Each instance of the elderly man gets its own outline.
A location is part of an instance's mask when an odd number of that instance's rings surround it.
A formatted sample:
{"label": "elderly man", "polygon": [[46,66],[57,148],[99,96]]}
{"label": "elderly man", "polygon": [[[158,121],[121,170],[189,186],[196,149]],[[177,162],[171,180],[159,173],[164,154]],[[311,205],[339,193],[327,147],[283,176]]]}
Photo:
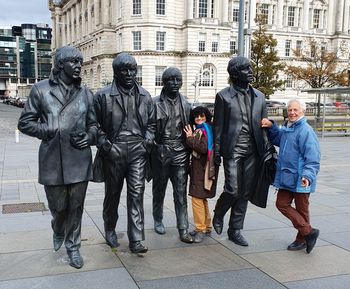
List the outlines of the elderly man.
{"label": "elderly man", "polygon": [[[103,206],[103,216],[106,242],[110,247],[115,248],[119,245],[115,230],[118,219],[118,209],[124,178],[127,184],[127,204],[128,224],[127,229],[130,251],[134,253],[146,253],[148,248],[141,243],[144,238],[144,219],[143,200],[145,184],[145,171],[149,153],[154,139],[155,129],[155,111],[150,94],[136,82],[137,64],[134,57],[126,53],[120,53],[113,61],[114,80],[112,84],[96,92],[94,103],[99,127],[97,144],[98,150],[95,161],[96,181],[105,181],[105,196]],[[101,178],[97,179],[98,174]]]}
{"label": "elderly man", "polygon": [[228,232],[228,239],[241,246],[248,246],[248,243],[242,235],[240,231],[243,227],[246,212],[249,198],[253,191],[256,177],[256,167],[263,152],[264,144],[262,130],[260,123],[262,119],[267,115],[264,95],[259,91],[250,86],[249,83],[253,81],[253,76],[251,64],[247,58],[239,56],[231,59],[228,64],[227,70],[230,77],[231,85],[217,93],[215,101],[214,114],[214,150],[215,160],[217,164],[221,164],[221,157],[223,157],[223,162],[225,179],[223,192],[218,199],[215,207],[213,221],[213,226],[217,233],[221,234],[223,227],[223,219],[227,211],[231,210]]}
{"label": "elderly man", "polygon": [[[262,121],[262,127],[269,127],[269,138],[273,144],[280,147],[276,173],[274,184],[279,190],[277,195],[276,206],[280,212],[290,220],[298,232],[295,240],[287,248],[287,250],[294,251],[301,250],[306,248],[306,252],[310,253],[314,247],[319,234],[319,230],[314,228],[310,225],[309,208],[309,194],[315,191],[317,174],[320,168],[320,149],[318,140],[314,131],[306,121],[305,116],[306,104],[302,100],[296,99],[292,99],[287,104],[288,119],[285,125],[281,129],[274,123],[265,118]],[[294,200],[295,207],[291,206]]]}
{"label": "elderly man", "polygon": [[49,79],[34,84],[27,102],[20,117],[18,125],[19,131],[42,140],[39,151],[39,183],[44,185],[49,208],[52,214],[53,244],[55,251],[59,250],[64,241],[70,261],[70,265],[76,268],[81,268],[84,263],[79,251],[81,243],[81,223],[84,203],[88,181],[92,179],[92,156],[90,146],[95,143],[97,129],[95,113],[93,107],[93,96],[90,90],[81,84],[80,72],[83,59],[82,54],[75,48],[66,46],[57,50],[55,57],[55,64]]}
{"label": "elderly man", "polygon": [[153,194],[153,207],[154,229],[159,234],[165,234],[165,229],[163,223],[163,206],[166,188],[169,178],[172,183],[177,224],[179,235],[182,242],[189,243],[193,243],[193,238],[188,232],[187,195],[186,195],[188,167],[189,163],[189,150],[186,144],[186,139],[183,133],[183,129],[189,122],[190,106],[186,99],[178,92],[182,85],[182,75],[178,68],[174,67],[169,67],[162,74],[163,88],[160,95],[153,99],[156,107],[157,115],[156,145],[152,154],[153,182],[152,190]]}

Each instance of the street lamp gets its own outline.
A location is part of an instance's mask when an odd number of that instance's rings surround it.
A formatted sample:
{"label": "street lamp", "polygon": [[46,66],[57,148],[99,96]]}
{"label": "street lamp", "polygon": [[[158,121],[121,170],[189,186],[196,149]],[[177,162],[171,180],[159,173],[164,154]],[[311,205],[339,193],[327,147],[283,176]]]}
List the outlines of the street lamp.
{"label": "street lamp", "polygon": [[194,97],[194,103],[198,102],[197,101],[197,92],[198,80],[198,76],[196,73],[195,80],[192,84],[192,86],[196,87],[195,88]]}
{"label": "street lamp", "polygon": [[244,54],[244,14],[245,10],[244,9],[244,1],[246,0],[240,0],[239,5],[239,19],[238,38],[238,56],[243,56]]}

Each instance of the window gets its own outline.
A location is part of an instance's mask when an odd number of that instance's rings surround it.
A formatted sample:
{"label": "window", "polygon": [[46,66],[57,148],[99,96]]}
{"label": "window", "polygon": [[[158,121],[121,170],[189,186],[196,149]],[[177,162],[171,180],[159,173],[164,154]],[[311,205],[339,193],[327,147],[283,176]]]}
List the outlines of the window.
{"label": "window", "polygon": [[296,7],[288,7],[288,11],[287,26],[295,26],[295,15]]}
{"label": "window", "polygon": [[157,0],[156,3],[156,14],[159,15],[165,15],[165,0]]}
{"label": "window", "polygon": [[141,50],[141,31],[136,31],[132,32],[133,34],[133,50]]}
{"label": "window", "polygon": [[320,18],[321,10],[319,9],[314,9],[313,16],[313,26],[311,27],[316,28],[320,28]]}
{"label": "window", "polygon": [[199,15],[198,13],[199,18],[206,17],[208,16],[208,11],[207,11],[208,9],[207,4],[208,6],[207,0],[199,0]]}
{"label": "window", "polygon": [[229,43],[230,47],[230,53],[232,54],[236,54],[237,50],[236,41],[234,40],[230,40],[230,45]]}
{"label": "window", "polygon": [[122,5],[122,1],[119,1],[119,5],[118,9],[119,11],[119,15],[117,16],[122,17],[122,12],[123,6]]}
{"label": "window", "polygon": [[162,83],[162,75],[164,71],[166,68],[166,66],[156,66],[155,71],[155,86],[160,86],[164,85]]}
{"label": "window", "polygon": [[285,43],[285,56],[288,56],[286,57],[290,56],[291,44],[291,40],[286,40]]}
{"label": "window", "polygon": [[[237,22],[238,24],[239,20],[239,8],[238,6],[234,6],[232,9],[232,22]],[[247,22],[247,18],[248,12],[247,13],[247,8],[245,5],[244,16],[244,22]]]}
{"label": "window", "polygon": [[297,53],[301,53],[302,47],[302,41],[301,40],[297,40],[296,43],[296,51]]}
{"label": "window", "polygon": [[262,24],[268,24],[269,16],[269,5],[267,4],[261,4],[259,8],[260,8],[260,11],[258,11],[258,14],[262,15]]}
{"label": "window", "polygon": [[293,88],[293,78],[289,75],[286,76],[285,84],[285,88]]}
{"label": "window", "polygon": [[233,22],[237,22],[238,24],[239,20],[239,8],[235,7],[234,9],[233,7],[233,12],[232,16],[233,16],[232,20]]}
{"label": "window", "polygon": [[317,50],[316,45],[315,43],[311,43],[310,48],[310,57],[314,58],[316,55],[316,48]]}
{"label": "window", "polygon": [[122,51],[123,51],[123,40],[122,33],[119,33],[118,38],[119,46],[119,50]]}
{"label": "window", "polygon": [[200,33],[199,36],[198,50],[201,52],[204,52],[205,51],[206,41],[205,42],[206,34],[204,33]]}
{"label": "window", "polygon": [[213,34],[212,37],[212,52],[218,52],[218,51],[219,35],[217,34]]}
{"label": "window", "polygon": [[133,15],[141,15],[141,0],[133,0]]}
{"label": "window", "polygon": [[167,33],[158,31],[156,33],[156,50],[159,51],[164,51],[165,49],[165,34]]}
{"label": "window", "polygon": [[137,73],[135,78],[139,85],[142,85],[142,66],[137,66]]}
{"label": "window", "polygon": [[200,73],[199,86],[212,87],[214,86],[214,74],[215,76],[214,70],[214,66],[210,64],[206,64],[201,68]]}

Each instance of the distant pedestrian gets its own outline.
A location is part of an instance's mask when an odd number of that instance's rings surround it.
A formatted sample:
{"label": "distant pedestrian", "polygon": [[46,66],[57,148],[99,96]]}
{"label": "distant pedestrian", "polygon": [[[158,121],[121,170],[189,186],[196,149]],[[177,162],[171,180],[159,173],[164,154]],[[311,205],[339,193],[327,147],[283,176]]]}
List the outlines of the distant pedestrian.
{"label": "distant pedestrian", "polygon": [[190,165],[190,179],[189,194],[192,198],[192,206],[195,230],[189,233],[194,236],[194,243],[201,243],[206,235],[210,235],[211,231],[211,216],[209,210],[207,199],[215,197],[216,188],[218,167],[215,167],[213,151],[213,136],[211,123],[212,115],[206,107],[198,106],[191,111],[190,120],[191,124],[195,126],[194,133],[192,130],[191,125],[187,125],[184,129],[186,136],[186,144],[192,149]]}
{"label": "distant pedestrian", "polygon": [[[306,121],[305,117],[306,103],[298,99],[291,99],[287,104],[288,119],[285,125],[280,128],[273,122],[266,118],[262,119],[262,127],[269,127],[269,138],[273,144],[280,147],[277,165],[277,170],[274,185],[279,189],[277,196],[276,206],[281,213],[291,220],[292,224],[298,231],[295,241],[286,248],[291,251],[301,250],[306,248],[306,252],[310,253],[315,245],[319,234],[319,230],[314,228],[310,225],[309,206],[309,194],[315,191],[316,183],[316,176],[320,168],[320,151],[318,139],[314,131]],[[294,199],[294,207],[291,205]]]}

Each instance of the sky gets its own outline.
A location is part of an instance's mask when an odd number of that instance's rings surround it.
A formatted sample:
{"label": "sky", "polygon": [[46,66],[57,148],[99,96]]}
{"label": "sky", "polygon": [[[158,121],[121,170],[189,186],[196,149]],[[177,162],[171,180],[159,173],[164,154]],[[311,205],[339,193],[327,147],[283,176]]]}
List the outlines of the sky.
{"label": "sky", "polygon": [[0,0],[1,13],[0,20],[0,28],[10,28],[13,26],[19,26],[22,24],[27,23],[32,24],[43,23],[51,25],[50,12],[48,9],[48,0]]}

